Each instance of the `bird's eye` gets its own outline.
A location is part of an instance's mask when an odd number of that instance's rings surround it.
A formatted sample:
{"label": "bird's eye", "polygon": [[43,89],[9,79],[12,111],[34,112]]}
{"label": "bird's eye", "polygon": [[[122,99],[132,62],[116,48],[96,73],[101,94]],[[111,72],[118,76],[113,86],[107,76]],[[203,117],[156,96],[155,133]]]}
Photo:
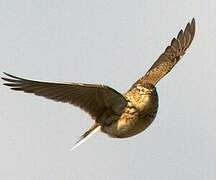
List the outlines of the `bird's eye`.
{"label": "bird's eye", "polygon": [[141,91],[141,89],[139,88],[137,88],[140,93]]}

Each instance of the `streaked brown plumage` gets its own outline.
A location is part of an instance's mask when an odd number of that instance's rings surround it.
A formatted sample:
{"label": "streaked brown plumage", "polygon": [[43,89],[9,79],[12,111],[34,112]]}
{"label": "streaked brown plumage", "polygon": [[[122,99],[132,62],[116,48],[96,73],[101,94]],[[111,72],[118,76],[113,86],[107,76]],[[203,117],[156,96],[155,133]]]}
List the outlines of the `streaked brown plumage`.
{"label": "streaked brown plumage", "polygon": [[81,140],[86,138],[95,131],[101,129],[101,131],[112,137],[121,138],[129,137],[139,133],[149,126],[154,119],[156,115],[158,107],[158,95],[155,86],[159,80],[167,74],[183,56],[193,40],[195,32],[195,21],[193,18],[190,24],[188,23],[185,29],[180,31],[176,38],[173,39],[162,55],[160,55],[156,62],[152,66],[146,74],[133,84],[129,91],[124,94],[121,94],[115,90],[107,86],[101,85],[70,83],[66,83],[64,84],[60,83],[42,82],[25,79],[11,75],[7,73],[3,73],[8,77],[3,77],[1,78],[7,82],[3,84],[14,90],[22,91],[51,99],[57,101],[71,104],[79,107],[91,115],[91,116],[95,121],[94,125],[81,137]]}

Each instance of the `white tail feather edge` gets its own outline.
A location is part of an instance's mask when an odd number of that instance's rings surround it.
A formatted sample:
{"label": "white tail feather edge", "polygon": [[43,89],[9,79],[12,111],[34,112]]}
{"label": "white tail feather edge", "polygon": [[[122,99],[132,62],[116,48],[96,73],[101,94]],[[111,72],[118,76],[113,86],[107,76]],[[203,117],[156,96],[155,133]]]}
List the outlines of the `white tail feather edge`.
{"label": "white tail feather edge", "polygon": [[93,130],[85,137],[78,140],[70,150],[71,151],[72,151],[78,147],[79,146],[86,141],[93,135],[101,129],[101,126],[98,126]]}

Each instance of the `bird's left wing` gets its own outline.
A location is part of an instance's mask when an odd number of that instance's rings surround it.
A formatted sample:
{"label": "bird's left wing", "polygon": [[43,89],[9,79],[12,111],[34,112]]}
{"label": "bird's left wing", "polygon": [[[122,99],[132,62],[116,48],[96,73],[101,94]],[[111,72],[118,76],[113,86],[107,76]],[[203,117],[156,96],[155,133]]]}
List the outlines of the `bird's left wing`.
{"label": "bird's left wing", "polygon": [[180,31],[177,36],[177,38],[173,38],[172,42],[171,43],[159,57],[157,60],[143,77],[138,80],[134,85],[138,84],[142,84],[146,82],[154,85],[171,70],[182,57],[183,56],[190,45],[194,37],[195,33],[195,19],[193,18],[191,22],[192,23],[188,23],[185,29]]}
{"label": "bird's left wing", "polygon": [[[3,77],[1,78],[7,82],[3,85],[9,86],[12,90],[23,91],[27,93],[32,93],[36,95],[45,97],[52,100],[71,104],[79,107],[91,115],[91,117],[100,123],[107,123],[105,122],[101,122],[100,118],[104,112],[108,112],[114,115],[120,115],[124,109],[127,103],[126,99],[120,93],[113,89],[107,86],[101,85],[88,84],[68,83],[63,84],[61,83],[42,82],[38,81],[30,80],[14,76],[7,73],[3,73],[9,77]],[[103,121],[107,121],[104,118]]]}

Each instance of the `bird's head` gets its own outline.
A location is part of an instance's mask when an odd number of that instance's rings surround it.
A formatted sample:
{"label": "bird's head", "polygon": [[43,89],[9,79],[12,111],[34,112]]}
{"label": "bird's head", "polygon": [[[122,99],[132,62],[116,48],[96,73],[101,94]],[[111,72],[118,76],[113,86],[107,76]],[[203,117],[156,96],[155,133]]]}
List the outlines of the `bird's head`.
{"label": "bird's head", "polygon": [[143,110],[145,108],[149,108],[147,107],[151,105],[151,100],[152,102],[153,98],[157,98],[157,94],[155,86],[151,84],[147,83],[143,84],[138,84],[132,89],[130,91],[128,95],[130,100],[138,109]]}

